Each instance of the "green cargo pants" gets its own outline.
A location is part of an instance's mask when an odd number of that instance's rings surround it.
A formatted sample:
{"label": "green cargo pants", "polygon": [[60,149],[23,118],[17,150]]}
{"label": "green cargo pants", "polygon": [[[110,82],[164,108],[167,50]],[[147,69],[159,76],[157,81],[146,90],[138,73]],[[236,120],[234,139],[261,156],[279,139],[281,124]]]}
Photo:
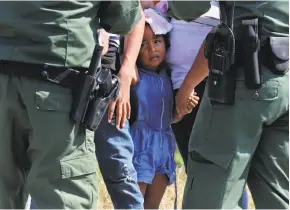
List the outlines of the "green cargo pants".
{"label": "green cargo pants", "polygon": [[273,75],[267,68],[263,67],[264,82],[262,86],[259,90],[250,90],[245,87],[242,71],[239,71],[237,82],[235,105],[231,106],[211,103],[208,97],[208,93],[206,88],[203,98],[191,136],[189,148],[189,158],[187,167],[188,175],[183,202],[183,208],[197,209],[238,208],[238,202],[242,194],[246,182],[248,183],[256,208],[270,209],[273,208],[277,209],[288,208],[289,200],[288,196],[289,190],[289,121],[288,117],[289,105],[289,74],[282,76]]}
{"label": "green cargo pants", "polygon": [[37,208],[56,209],[70,208],[87,209],[96,208],[97,188],[96,163],[95,149],[93,138],[86,139],[86,135],[84,127],[78,124],[73,123],[69,118],[69,114],[72,102],[71,90],[54,84],[21,77],[9,76],[0,74],[0,172],[0,209],[15,208],[24,208],[27,198],[28,192],[32,196]]}

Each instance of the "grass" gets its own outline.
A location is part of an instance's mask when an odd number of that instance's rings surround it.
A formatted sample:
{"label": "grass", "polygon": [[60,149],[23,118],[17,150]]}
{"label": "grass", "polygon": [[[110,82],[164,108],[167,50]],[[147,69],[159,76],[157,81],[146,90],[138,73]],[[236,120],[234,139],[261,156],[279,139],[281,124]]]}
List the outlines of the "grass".
{"label": "grass", "polygon": [[[183,163],[182,158],[178,150],[177,148],[175,155],[175,159],[177,167],[176,172],[178,192],[178,196],[177,200],[178,208],[181,209],[183,193],[184,185],[185,187],[186,175],[184,168],[185,170]],[[102,176],[99,170],[98,171],[99,188],[98,197],[98,204],[97,209],[113,209],[113,206],[109,195],[108,194],[106,187],[102,178]],[[173,209],[174,207],[175,194],[174,185],[170,185],[172,186],[168,187],[163,197],[160,207],[160,209]],[[252,198],[250,192],[249,190],[249,209],[255,209]],[[87,138],[93,138],[93,132],[87,131]]]}
{"label": "grass", "polygon": [[[182,159],[178,151],[177,150],[175,156],[177,167],[176,172],[177,182],[178,192],[178,196],[177,200],[178,208],[181,209],[183,193],[183,191],[185,184],[186,178],[186,174],[184,168]],[[98,206],[96,207],[99,209],[113,209],[113,206],[107,191],[103,180],[100,172],[98,172],[99,180]],[[160,209],[173,209],[174,207],[175,194],[174,185],[170,185],[172,186],[168,187],[165,193],[160,206]],[[255,209],[250,193],[249,194],[249,209]]]}

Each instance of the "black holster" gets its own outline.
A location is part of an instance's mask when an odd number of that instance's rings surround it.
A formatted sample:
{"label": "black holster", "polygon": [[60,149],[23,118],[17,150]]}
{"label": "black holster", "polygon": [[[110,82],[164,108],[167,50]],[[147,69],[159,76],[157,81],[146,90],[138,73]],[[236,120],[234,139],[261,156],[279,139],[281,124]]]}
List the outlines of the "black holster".
{"label": "black holster", "polygon": [[236,77],[236,72],[233,66],[235,59],[235,40],[233,32],[233,24],[234,6],[234,2],[219,1],[220,6],[221,22],[219,25],[214,28],[213,32],[209,33],[206,39],[205,48],[205,56],[208,60],[209,67],[208,86],[208,96],[212,103],[220,103],[224,104],[233,105],[235,97]]}
{"label": "black holster", "polygon": [[242,24],[238,30],[238,37],[242,37],[238,41],[238,48],[237,48],[240,52],[236,57],[236,62],[243,66],[245,77],[245,84],[248,89],[258,89],[261,87],[263,80],[262,74],[260,66],[259,56],[260,46],[260,41],[258,32],[259,30],[258,19],[252,19],[250,20],[242,20]]}
{"label": "black holster", "polygon": [[116,100],[116,99],[118,95],[119,86],[119,82],[118,77],[112,74],[110,70],[111,69],[104,69],[99,75],[97,79],[97,81],[99,85],[93,92],[93,96],[88,106],[84,122],[88,130],[95,131],[98,127],[108,108],[109,104],[112,100]]}
{"label": "black holster", "polygon": [[208,95],[212,103],[221,103],[231,105],[233,105],[235,96],[236,72],[233,68],[234,58],[234,49],[235,43],[233,33],[231,29],[224,24],[220,24],[219,26],[215,27],[215,30],[209,34],[206,39],[205,55],[208,59],[209,66],[208,89]]}
{"label": "black holster", "polygon": [[118,77],[112,74],[110,69],[106,68],[102,68],[101,62],[102,52],[103,47],[102,47],[97,43],[95,47],[90,65],[88,71],[82,74],[78,87],[74,93],[74,97],[72,109],[71,114],[71,119],[77,122],[84,123],[85,127],[91,131],[95,131],[98,127],[111,101],[116,99],[118,94],[119,86],[119,82]]}

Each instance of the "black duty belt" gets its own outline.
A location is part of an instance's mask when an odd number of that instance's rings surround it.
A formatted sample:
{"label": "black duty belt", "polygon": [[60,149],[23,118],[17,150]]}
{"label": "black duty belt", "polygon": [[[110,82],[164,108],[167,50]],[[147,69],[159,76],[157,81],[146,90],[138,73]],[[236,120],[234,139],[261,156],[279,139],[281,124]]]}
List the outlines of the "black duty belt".
{"label": "black duty belt", "polygon": [[108,52],[104,55],[102,57],[101,63],[103,68],[106,68],[111,70],[113,74],[117,75],[120,69],[120,61],[119,56],[118,47],[117,47],[113,45],[109,45]]}
{"label": "black duty belt", "polygon": [[64,87],[73,89],[76,88],[80,80],[80,76],[88,70],[85,68],[74,68],[60,67],[43,64],[36,64],[8,61],[0,60],[0,73],[8,75],[18,76],[31,78],[33,79],[45,81],[57,84]]}

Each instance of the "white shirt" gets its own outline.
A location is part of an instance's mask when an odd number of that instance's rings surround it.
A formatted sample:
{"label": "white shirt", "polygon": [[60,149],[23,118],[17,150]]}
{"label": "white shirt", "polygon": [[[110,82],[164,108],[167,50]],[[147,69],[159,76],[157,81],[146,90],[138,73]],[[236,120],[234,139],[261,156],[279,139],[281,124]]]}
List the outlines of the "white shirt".
{"label": "white shirt", "polygon": [[172,19],[171,22],[173,28],[170,33],[170,42],[171,46],[168,50],[167,55],[167,60],[172,70],[171,77],[174,89],[179,89],[182,84],[196,57],[200,47],[207,35],[212,29],[215,25],[219,24],[219,11],[218,2],[213,0],[211,3],[211,7],[209,11],[200,17],[195,20],[191,22],[187,22],[180,20]]}

